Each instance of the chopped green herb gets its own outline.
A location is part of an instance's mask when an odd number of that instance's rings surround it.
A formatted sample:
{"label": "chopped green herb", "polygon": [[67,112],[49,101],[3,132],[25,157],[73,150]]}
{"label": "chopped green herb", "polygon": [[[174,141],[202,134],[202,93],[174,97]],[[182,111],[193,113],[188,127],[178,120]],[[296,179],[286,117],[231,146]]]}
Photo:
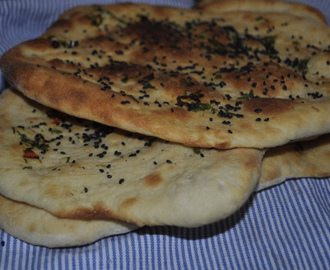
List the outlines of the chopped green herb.
{"label": "chopped green herb", "polygon": [[[33,140],[29,139],[25,134],[21,134],[18,130],[17,132],[20,136],[21,141],[22,143],[30,145],[32,148],[35,147],[41,150],[47,151],[49,147],[50,146],[42,142],[44,141],[42,140],[37,139]],[[40,143],[41,142],[43,143]]]}
{"label": "chopped green herb", "polygon": [[241,93],[241,97],[238,97],[238,99],[248,99],[259,98],[259,96],[255,96],[253,90],[251,89],[249,93]]}
{"label": "chopped green herb", "polygon": [[59,134],[63,132],[61,130],[53,129],[52,128],[51,133]]}
{"label": "chopped green herb", "polygon": [[189,106],[189,108],[190,110],[195,112],[199,111],[203,111],[211,109],[211,105],[206,103],[195,103],[197,104],[191,103]]}
{"label": "chopped green herb", "polygon": [[139,101],[132,95],[126,95],[131,98],[137,103],[139,103]]}
{"label": "chopped green herb", "polygon": [[278,53],[277,52],[274,47],[275,45],[276,36],[264,36],[266,37],[258,38],[257,41],[259,42],[265,47],[266,51],[266,53],[270,55],[274,54]]}
{"label": "chopped green herb", "polygon": [[195,154],[200,154],[201,152],[200,148],[196,147],[195,148],[194,146],[193,151]]}
{"label": "chopped green herb", "polygon": [[305,76],[308,71],[308,67],[307,65],[310,59],[311,58],[306,58],[308,59],[304,59],[299,62],[298,67],[298,71],[302,73],[303,76]]}

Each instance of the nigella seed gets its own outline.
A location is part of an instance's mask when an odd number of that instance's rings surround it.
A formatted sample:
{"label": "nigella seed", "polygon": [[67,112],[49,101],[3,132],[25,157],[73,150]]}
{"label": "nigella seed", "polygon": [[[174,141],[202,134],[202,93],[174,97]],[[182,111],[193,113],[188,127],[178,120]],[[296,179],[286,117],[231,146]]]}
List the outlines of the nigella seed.
{"label": "nigella seed", "polygon": [[60,44],[57,40],[53,40],[51,43],[51,46],[54,48],[59,48]]}
{"label": "nigella seed", "polygon": [[228,130],[228,133],[232,134],[233,132],[230,130]]}
{"label": "nigella seed", "polygon": [[110,179],[112,178],[112,175],[107,175],[107,178]]}
{"label": "nigella seed", "polygon": [[88,188],[86,186],[84,189],[85,194],[86,193],[88,192]]}
{"label": "nigella seed", "polygon": [[261,118],[256,118],[257,123],[258,122],[261,121]]}
{"label": "nigella seed", "polygon": [[125,180],[123,178],[119,180],[119,184],[122,184]]}
{"label": "nigella seed", "polygon": [[102,174],[104,171],[103,169],[99,169],[99,170]]}
{"label": "nigella seed", "polygon": [[269,118],[265,118],[264,121],[267,121],[265,122],[269,121]]}
{"label": "nigella seed", "polygon": [[171,164],[173,162],[170,160],[166,160],[166,164],[167,163]]}

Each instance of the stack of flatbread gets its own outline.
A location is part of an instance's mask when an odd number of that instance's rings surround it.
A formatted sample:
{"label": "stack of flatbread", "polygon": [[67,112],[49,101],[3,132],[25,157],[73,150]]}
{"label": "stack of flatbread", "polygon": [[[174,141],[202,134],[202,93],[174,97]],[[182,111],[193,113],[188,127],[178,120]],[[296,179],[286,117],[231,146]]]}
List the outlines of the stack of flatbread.
{"label": "stack of flatbread", "polygon": [[29,243],[51,247],[77,246],[90,243],[107,236],[128,232],[142,226],[168,225],[194,227],[218,221],[237,211],[255,191],[295,177],[320,177],[329,175],[330,145],[330,89],[330,31],[321,12],[305,5],[281,2],[280,1],[205,1],[192,10],[138,4],[121,4],[105,6],[80,6],[67,11],[39,38],[22,43],[8,51],[1,57],[0,66],[12,88],[4,91],[0,97],[0,226],[9,233]]}

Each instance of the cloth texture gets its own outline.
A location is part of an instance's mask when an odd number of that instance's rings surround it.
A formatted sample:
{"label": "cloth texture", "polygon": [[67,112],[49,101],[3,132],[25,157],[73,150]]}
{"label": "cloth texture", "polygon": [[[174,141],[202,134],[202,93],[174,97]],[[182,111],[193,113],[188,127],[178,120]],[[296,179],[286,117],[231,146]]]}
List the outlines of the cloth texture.
{"label": "cloth texture", "polygon": [[[237,212],[226,219],[210,225],[192,229],[173,227],[145,227],[128,234],[106,238],[89,245],[77,248],[53,249],[29,245],[0,230],[0,269],[330,269],[330,178],[315,179],[303,178],[290,180],[279,185],[254,193],[246,204]],[[38,0],[0,0],[0,55],[13,46],[23,41],[37,37],[64,11],[76,5],[101,4],[117,3],[122,1],[100,0],[60,0],[56,1]],[[191,8],[195,2],[188,0],[164,0],[158,1],[146,0],[140,2]],[[300,0],[320,9],[330,23],[330,1]],[[8,86],[0,72],[0,91]]]}

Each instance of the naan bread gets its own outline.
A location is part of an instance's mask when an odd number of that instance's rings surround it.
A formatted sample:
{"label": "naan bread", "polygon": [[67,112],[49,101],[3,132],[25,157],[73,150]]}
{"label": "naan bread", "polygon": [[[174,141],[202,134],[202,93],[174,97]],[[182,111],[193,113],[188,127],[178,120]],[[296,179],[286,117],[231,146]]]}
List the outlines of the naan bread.
{"label": "naan bread", "polygon": [[304,6],[275,2],[265,11],[255,6],[252,11],[244,9],[238,10],[231,8],[222,10],[215,8],[190,10],[137,4],[122,4],[107,6],[87,6],[74,8],[65,13],[39,38],[20,44],[2,56],[0,66],[9,83],[29,97],[45,105],[72,115],[130,131],[153,136],[195,147],[213,147],[222,149],[240,147],[267,148],[330,132],[330,103],[329,94],[330,54],[329,50],[330,36],[329,27],[317,16],[299,16],[290,10],[307,10]]}
{"label": "naan bread", "polygon": [[259,177],[263,151],[254,149],[210,150],[188,147],[137,134],[131,133],[64,115],[23,98],[19,93],[7,90],[0,97],[0,193],[10,199],[44,209],[58,217],[81,219],[113,218],[140,225],[172,225],[192,227],[214,222],[229,215],[241,207],[256,187]]}
{"label": "naan bread", "polygon": [[127,233],[138,228],[136,225],[113,220],[78,220],[58,218],[50,214],[44,210],[26,204],[13,201],[0,195],[0,228],[4,230],[11,235],[31,244],[49,247],[53,248],[58,247],[70,247],[79,246],[92,243],[102,238],[115,235]]}
{"label": "naan bread", "polygon": [[[91,243],[97,240],[107,236],[125,233],[136,229],[135,225],[113,220],[77,220],[58,218],[41,209],[26,204],[13,201],[6,198],[0,195],[0,227],[12,235],[22,240],[35,245],[40,245],[50,247],[60,247],[77,246]],[[281,183],[285,180],[300,177],[321,177],[330,175],[329,161],[330,159],[330,135],[325,135],[320,138],[305,142],[294,143],[268,150],[263,159],[261,174],[257,190],[261,190],[268,187]]]}
{"label": "naan bread", "polygon": [[260,12],[268,12],[272,13],[276,12],[282,14],[288,14],[309,19],[315,20],[322,23],[326,23],[325,16],[317,9],[310,6],[306,4],[301,3],[284,1],[266,0],[201,0],[197,3],[196,7],[207,10],[221,10],[221,12],[235,11]]}
{"label": "naan bread", "polygon": [[299,142],[293,143],[272,149],[268,150],[264,156],[262,164],[261,176],[259,181],[258,190],[278,184],[288,179],[304,177],[325,177],[330,175],[330,134],[326,134],[316,139],[303,142]]}

